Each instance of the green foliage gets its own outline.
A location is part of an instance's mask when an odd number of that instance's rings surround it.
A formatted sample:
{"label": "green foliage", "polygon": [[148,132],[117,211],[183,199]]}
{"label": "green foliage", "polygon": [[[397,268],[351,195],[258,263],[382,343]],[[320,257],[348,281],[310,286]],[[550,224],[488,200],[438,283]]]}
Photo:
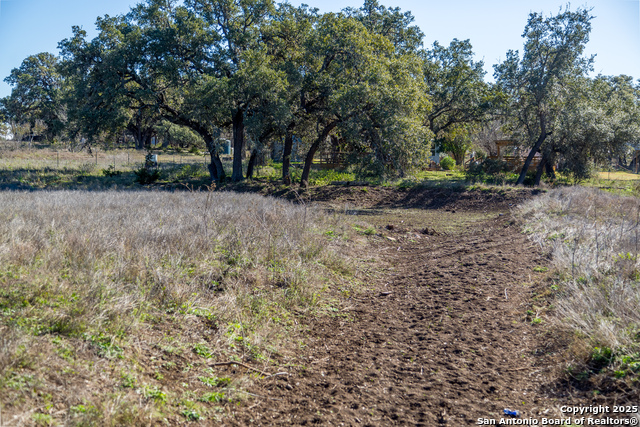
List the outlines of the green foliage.
{"label": "green foliage", "polygon": [[108,168],[104,169],[102,169],[102,174],[107,177],[116,177],[122,174],[122,171],[120,171],[116,170],[114,165],[110,165]]}
{"label": "green foliage", "polygon": [[151,184],[155,182],[161,178],[161,172],[157,169],[150,169],[144,166],[134,171],[135,177],[134,181],[142,185],[146,185]]}
{"label": "green foliage", "polygon": [[402,54],[410,54],[418,51],[422,43],[423,33],[417,26],[412,25],[414,18],[410,11],[402,13],[399,8],[386,8],[379,4],[377,0],[365,0],[363,5],[360,9],[346,8],[343,12],[348,16],[353,17],[360,21],[370,33],[385,35],[393,45],[397,53]]}
{"label": "green foliage", "polygon": [[181,415],[185,417],[188,421],[200,421],[202,418],[200,414],[194,410],[192,409],[186,409],[181,412]]}
{"label": "green foliage", "polygon": [[[495,66],[496,87],[501,91],[503,97],[500,105],[503,115],[507,120],[507,129],[517,141],[533,153],[540,151],[546,160],[553,161],[556,151],[554,146],[558,141],[563,116],[576,111],[575,104],[571,102],[575,94],[573,84],[581,79],[590,70],[593,59],[582,57],[589,35],[593,17],[588,9],[579,9],[573,13],[568,7],[555,16],[545,17],[538,13],[531,13],[524,31],[525,44],[522,57],[515,51],[508,51],[505,61]],[[523,184],[528,168],[525,164],[516,183]]]}
{"label": "green foliage", "polygon": [[99,356],[109,359],[116,358],[122,358],[123,348],[115,344],[115,337],[105,335],[102,333],[95,334],[86,336],[89,342],[95,347],[97,351]]}
{"label": "green foliage", "polygon": [[456,165],[463,165],[467,151],[472,147],[471,133],[474,128],[471,124],[465,123],[457,123],[452,125],[442,132],[442,137],[438,140],[439,146],[439,150],[450,153],[452,154]]}
{"label": "green foliage", "polygon": [[167,402],[167,396],[165,392],[164,392],[156,386],[151,387],[146,385],[139,391],[143,396],[143,397],[150,400],[154,400],[160,402]]}
{"label": "green foliage", "polygon": [[[426,115],[430,130],[435,136],[438,143],[443,143],[451,145],[444,151],[451,151],[452,146],[461,142],[450,136],[454,128],[483,121],[491,105],[493,96],[484,80],[485,73],[482,61],[473,62],[473,51],[470,41],[454,39],[447,48],[435,42],[432,49],[425,52],[423,62],[425,89],[433,105]],[[448,133],[449,142],[443,141]]]}
{"label": "green foliage", "polygon": [[468,181],[499,184],[503,184],[509,181],[515,181],[515,179],[508,164],[504,161],[499,159],[487,159],[482,162],[471,163],[465,173],[465,177]]}
{"label": "green foliage", "polygon": [[225,393],[223,392],[207,392],[209,393],[204,393],[200,399],[200,400],[204,402],[217,403],[221,402],[225,400]]}
{"label": "green foliage", "polygon": [[195,345],[194,344],[193,350],[196,354],[207,359],[212,358],[214,355],[210,348],[205,344],[203,343],[199,343]]}
{"label": "green foliage", "polygon": [[11,95],[2,101],[5,119],[18,125],[27,124],[32,136],[44,136],[50,140],[62,133],[66,120],[63,104],[63,96],[65,89],[65,81],[58,68],[59,62],[56,56],[46,52],[27,57],[18,68],[13,69],[5,81],[13,87]]}
{"label": "green foliage", "polygon": [[133,375],[127,373],[123,374],[122,373],[121,382],[121,386],[125,388],[134,388],[137,383],[137,379]]}
{"label": "green foliage", "polygon": [[197,378],[206,385],[212,387],[225,387],[231,384],[231,379],[227,377],[201,377],[203,376]]}
{"label": "green foliage", "polygon": [[640,372],[640,354],[638,353],[627,355],[620,357],[620,367],[624,372],[635,373]]}
{"label": "green foliage", "polygon": [[49,426],[53,425],[53,417],[50,415],[36,412],[31,415],[31,418],[37,426]]}
{"label": "green foliage", "polygon": [[455,167],[456,163],[454,159],[450,157],[444,157],[440,159],[440,166],[445,170],[451,170]]}
{"label": "green foliage", "polygon": [[189,152],[195,154],[200,154],[200,150],[204,145],[204,139],[187,127],[176,125],[165,121],[155,126],[155,131],[164,138],[167,145],[179,149],[188,149]]}
{"label": "green foliage", "polygon": [[632,79],[626,76],[612,77],[600,76],[594,79],[583,78],[577,79],[570,85],[572,96],[567,99],[567,106],[559,118],[557,129],[550,139],[553,149],[559,156],[559,170],[570,177],[575,183],[594,177],[596,165],[609,164],[611,157],[622,157],[628,154],[629,147],[634,146],[640,137],[640,107],[637,101],[640,97],[640,86],[634,83]]}
{"label": "green foliage", "polygon": [[592,369],[596,372],[600,371],[611,364],[614,359],[614,355],[612,349],[608,347],[594,347],[594,348],[591,354],[590,362]]}
{"label": "green foliage", "polygon": [[340,171],[334,170],[328,169],[330,170],[323,170],[313,171],[310,175],[309,181],[311,185],[327,185],[332,182],[341,181],[353,181],[355,178],[355,174],[350,172]]}

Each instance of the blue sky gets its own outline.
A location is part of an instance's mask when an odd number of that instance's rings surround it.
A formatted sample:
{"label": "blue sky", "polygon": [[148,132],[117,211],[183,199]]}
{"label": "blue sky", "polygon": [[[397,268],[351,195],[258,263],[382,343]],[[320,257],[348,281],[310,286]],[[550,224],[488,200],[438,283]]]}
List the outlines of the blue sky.
{"label": "blue sky", "polygon": [[[505,58],[508,49],[522,49],[522,34],[529,12],[557,13],[567,2],[555,0],[524,1],[520,0],[436,0],[422,0],[379,0],[383,4],[411,11],[416,18],[415,22],[425,34],[424,44],[429,47],[436,39],[442,44],[448,44],[453,38],[470,39],[478,60],[484,60],[488,80],[492,80],[492,65]],[[57,54],[57,45],[59,41],[70,36],[72,25],[82,26],[91,35],[95,35],[94,26],[96,17],[106,14],[115,15],[127,12],[137,0],[0,0],[0,76],[2,80],[28,56],[45,51]],[[593,27],[587,54],[597,54],[594,72],[609,75],[627,74],[640,79],[640,0],[590,0],[586,2],[572,2],[572,9],[585,5],[593,8],[592,12],[596,17],[592,22]],[[359,7],[364,1],[346,0],[308,0],[304,2],[323,11],[337,11],[348,6]],[[10,94],[10,87],[2,81],[0,85],[0,98]],[[291,0],[292,5],[302,3]]]}

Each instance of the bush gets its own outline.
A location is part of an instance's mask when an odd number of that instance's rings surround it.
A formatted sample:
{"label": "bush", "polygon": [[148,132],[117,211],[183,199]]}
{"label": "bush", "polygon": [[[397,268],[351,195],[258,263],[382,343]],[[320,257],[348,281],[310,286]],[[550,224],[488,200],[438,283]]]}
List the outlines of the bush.
{"label": "bush", "polygon": [[160,174],[159,170],[155,169],[154,168],[151,172],[147,167],[143,167],[133,172],[136,175],[135,182],[139,183],[143,185],[151,184],[155,182],[160,178]]}
{"label": "bush", "polygon": [[120,171],[116,170],[114,165],[110,165],[108,168],[104,169],[102,169],[102,174],[107,177],[114,177],[118,176],[122,174],[122,171]]}
{"label": "bush", "polygon": [[510,170],[508,163],[499,159],[487,159],[481,163],[471,163],[465,173],[466,178],[471,181],[502,181],[506,180],[507,174]]}
{"label": "bush", "polygon": [[574,183],[578,183],[585,180],[589,179],[595,175],[595,165],[590,161],[578,161],[571,159],[566,159],[558,166],[558,171],[569,176]]}
{"label": "bush", "polygon": [[450,157],[445,157],[440,160],[440,166],[445,170],[450,170],[454,168],[456,164],[454,159]]}

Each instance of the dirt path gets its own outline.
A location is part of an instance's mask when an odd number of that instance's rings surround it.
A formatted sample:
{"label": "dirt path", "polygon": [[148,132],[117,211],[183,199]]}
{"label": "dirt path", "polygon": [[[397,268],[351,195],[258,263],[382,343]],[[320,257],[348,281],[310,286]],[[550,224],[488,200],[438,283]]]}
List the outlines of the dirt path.
{"label": "dirt path", "polygon": [[389,266],[383,277],[371,283],[373,292],[350,300],[342,310],[348,317],[320,317],[311,324],[305,352],[291,376],[284,375],[264,380],[249,391],[262,397],[235,413],[237,424],[280,425],[473,425],[478,418],[501,418],[504,408],[517,409],[527,416],[548,411],[546,417],[556,412],[563,400],[575,405],[581,401],[565,395],[553,396],[552,351],[544,348],[544,325],[533,325],[523,315],[531,303],[532,284],[536,275],[534,268],[545,263],[538,251],[509,219],[508,209],[502,206],[502,216],[497,212],[488,219],[473,225],[464,233],[405,238],[380,239],[374,247]]}

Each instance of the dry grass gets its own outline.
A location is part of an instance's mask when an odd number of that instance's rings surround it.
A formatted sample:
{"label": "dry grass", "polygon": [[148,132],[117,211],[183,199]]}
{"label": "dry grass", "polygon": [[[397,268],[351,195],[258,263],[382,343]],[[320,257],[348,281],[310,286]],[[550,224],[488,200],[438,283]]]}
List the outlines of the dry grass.
{"label": "dry grass", "polygon": [[600,179],[617,181],[618,180],[626,181],[633,180],[640,180],[640,175],[632,173],[620,171],[616,171],[614,172],[598,172],[597,175]]}
{"label": "dry grass", "polygon": [[317,210],[251,194],[220,193],[102,192],[61,191],[57,192],[0,192],[0,407],[6,424],[63,422],[67,424],[144,425],[165,417],[179,422],[200,417],[217,419],[219,403],[240,397],[244,378],[234,378],[232,384],[213,388],[202,379],[223,375],[206,367],[209,361],[238,360],[269,371],[287,331],[296,326],[292,313],[312,309],[333,270],[344,270],[344,265],[328,247],[323,231],[332,224]]}
{"label": "dry grass", "polygon": [[583,355],[593,372],[607,372],[620,379],[631,378],[637,380],[640,364],[640,270],[638,260],[640,240],[640,202],[637,198],[618,196],[592,188],[578,187],[568,187],[551,191],[536,198],[519,207],[517,213],[525,223],[525,231],[542,246],[549,249],[561,281],[559,297],[555,303],[559,325],[571,327],[579,337],[589,340],[589,354]]}
{"label": "dry grass", "polygon": [[[42,147],[29,149],[20,145],[11,149],[12,143],[0,143],[0,190],[25,190],[56,189],[61,190],[82,189],[94,191],[101,190],[131,188],[140,188],[134,172],[143,167],[146,152],[134,150],[119,150],[106,151],[95,149],[92,154],[85,152],[73,152],[53,147]],[[209,174],[206,163],[208,158],[187,153],[167,153],[156,150],[158,160],[159,184],[175,187],[186,185],[197,188],[210,184]]]}

